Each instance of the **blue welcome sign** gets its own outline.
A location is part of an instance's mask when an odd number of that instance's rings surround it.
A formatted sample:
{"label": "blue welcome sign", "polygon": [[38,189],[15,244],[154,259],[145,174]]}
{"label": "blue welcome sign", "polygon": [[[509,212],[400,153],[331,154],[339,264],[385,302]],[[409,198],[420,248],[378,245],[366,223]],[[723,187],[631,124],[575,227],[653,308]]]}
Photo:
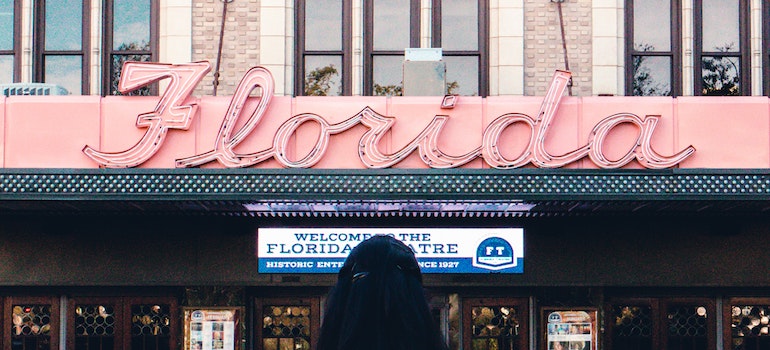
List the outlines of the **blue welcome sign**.
{"label": "blue welcome sign", "polygon": [[370,228],[366,229],[354,228],[263,228],[258,231],[257,239],[258,269],[259,273],[337,273],[351,250],[362,241],[375,235],[389,235],[402,241],[414,251],[423,273],[523,273],[524,257],[523,228]]}

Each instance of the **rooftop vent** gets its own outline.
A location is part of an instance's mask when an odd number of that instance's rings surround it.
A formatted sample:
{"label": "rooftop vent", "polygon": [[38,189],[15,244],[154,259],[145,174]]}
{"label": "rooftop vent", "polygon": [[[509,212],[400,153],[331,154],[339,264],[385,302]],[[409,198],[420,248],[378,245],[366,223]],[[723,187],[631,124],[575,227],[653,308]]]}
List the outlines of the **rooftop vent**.
{"label": "rooftop vent", "polygon": [[9,84],[0,84],[0,90],[4,96],[29,95],[69,95],[69,92],[64,88],[56,84],[42,83],[13,83]]}

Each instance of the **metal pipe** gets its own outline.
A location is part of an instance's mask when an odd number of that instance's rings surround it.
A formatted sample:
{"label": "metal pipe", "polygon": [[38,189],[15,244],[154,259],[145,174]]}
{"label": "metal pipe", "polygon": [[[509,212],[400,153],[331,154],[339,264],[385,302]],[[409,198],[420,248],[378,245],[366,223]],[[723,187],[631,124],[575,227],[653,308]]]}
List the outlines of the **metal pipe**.
{"label": "metal pipe", "polygon": [[219,83],[221,59],[223,47],[223,40],[225,28],[228,4],[235,0],[221,0],[223,4],[222,16],[217,56],[215,70],[213,74],[214,78],[213,83],[213,95],[216,97]]}
{"label": "metal pipe", "polygon": [[[564,19],[562,8],[562,4],[564,0],[556,0],[559,19],[562,45],[565,65],[565,70],[570,71],[570,68],[568,55],[568,51],[566,41]],[[567,85],[568,91],[568,95],[572,97],[572,77]]]}

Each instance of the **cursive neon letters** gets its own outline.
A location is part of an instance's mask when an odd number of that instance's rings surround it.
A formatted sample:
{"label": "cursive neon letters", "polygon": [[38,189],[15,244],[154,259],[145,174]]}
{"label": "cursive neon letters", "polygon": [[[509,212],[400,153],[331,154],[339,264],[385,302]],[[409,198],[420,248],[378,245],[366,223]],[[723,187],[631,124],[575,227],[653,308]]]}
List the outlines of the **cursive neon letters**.
{"label": "cursive neon letters", "polygon": [[[646,168],[656,169],[672,167],[684,160],[695,152],[694,147],[689,146],[671,156],[663,156],[652,149],[651,140],[660,117],[653,115],[642,117],[629,113],[619,113],[605,118],[594,126],[585,145],[561,155],[553,155],[546,148],[549,130],[571,75],[565,71],[556,71],[536,118],[520,113],[504,114],[492,121],[482,133],[482,145],[465,154],[457,156],[446,154],[439,148],[438,141],[443,128],[449,120],[449,116],[437,114],[418,135],[399,150],[389,154],[381,151],[380,142],[396,122],[395,118],[382,115],[367,107],[342,122],[331,124],[321,116],[311,113],[298,114],[285,121],[277,130],[270,148],[247,154],[237,153],[233,150],[253,132],[266,112],[274,92],[273,77],[267,69],[255,66],[244,75],[231,100],[212,149],[208,152],[176,160],[176,167],[194,167],[215,161],[228,168],[249,167],[274,157],[284,167],[299,168],[310,168],[319,162],[325,154],[332,135],[341,133],[359,124],[369,128],[359,140],[358,151],[360,160],[367,168],[386,168],[397,164],[416,151],[424,163],[431,168],[456,168],[480,157],[492,168],[511,169],[531,164],[543,168],[559,168],[587,157],[600,168],[620,168],[635,159]],[[197,106],[185,102],[192,90],[210,68],[209,64],[200,62],[186,65],[164,65],[153,63],[130,62],[125,64],[121,82],[121,91],[133,89],[163,78],[171,78],[171,82],[154,111],[138,115],[137,126],[149,128],[143,137],[131,150],[115,153],[103,153],[86,146],[84,152],[103,167],[131,167],[139,165],[151,157],[162,145],[167,129],[174,128],[186,130]],[[632,147],[619,159],[608,159],[602,150],[610,131],[621,124],[635,125],[638,131]],[[507,159],[498,147],[500,138],[505,129],[517,123],[525,124],[530,129],[527,147],[513,159]],[[287,154],[288,144],[300,126],[306,123],[316,123],[319,134],[312,149],[297,160],[290,159]],[[246,100],[254,88],[261,88],[262,96],[239,130],[233,130],[244,110]]]}
{"label": "cursive neon letters", "polygon": [[169,84],[158,103],[153,111],[138,115],[136,125],[140,128],[148,128],[141,140],[128,150],[112,153],[99,151],[89,146],[84,147],[83,152],[103,167],[120,168],[135,167],[150,159],[161,147],[169,128],[187,130],[191,123],[192,117],[197,111],[197,106],[186,102],[193,90],[204,76],[210,69],[210,62],[199,62],[177,65],[141,62],[125,62],[118,86],[119,91],[125,93],[165,78],[170,79]]}

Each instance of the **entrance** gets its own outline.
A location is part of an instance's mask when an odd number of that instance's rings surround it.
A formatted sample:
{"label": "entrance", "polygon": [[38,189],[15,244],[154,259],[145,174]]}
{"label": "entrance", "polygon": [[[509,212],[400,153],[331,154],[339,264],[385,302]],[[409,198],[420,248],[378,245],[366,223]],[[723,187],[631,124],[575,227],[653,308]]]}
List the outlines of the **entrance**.
{"label": "entrance", "polygon": [[717,316],[714,300],[697,298],[630,298],[628,299],[612,299],[605,310],[607,314],[606,318],[608,333],[607,343],[609,349],[654,350],[658,349],[681,350],[716,350],[716,322]]}
{"label": "entrance", "polygon": [[[179,330],[178,324],[177,301],[173,297],[72,297],[64,304],[64,298],[56,297],[5,297],[4,310],[5,315],[4,349],[17,350],[37,349],[42,350],[58,349],[60,342],[66,342],[66,349],[109,350],[125,349],[166,350],[176,348],[177,341],[176,336]],[[59,333],[62,317],[66,317],[66,334],[63,336]],[[66,311],[60,314],[60,307],[66,307]]]}
{"label": "entrance", "polygon": [[525,298],[464,298],[462,302],[463,318],[463,349],[484,350],[524,350],[529,349],[528,327],[529,321],[529,301]]}

